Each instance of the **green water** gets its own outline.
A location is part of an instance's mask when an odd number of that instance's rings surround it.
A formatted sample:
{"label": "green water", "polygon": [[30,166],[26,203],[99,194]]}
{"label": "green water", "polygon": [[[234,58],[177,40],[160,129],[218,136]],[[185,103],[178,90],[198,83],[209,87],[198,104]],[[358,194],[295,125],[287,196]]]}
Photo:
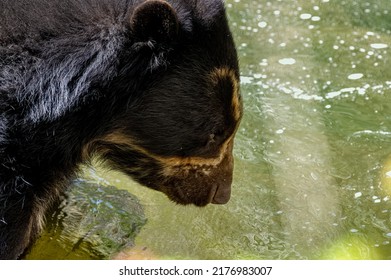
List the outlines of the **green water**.
{"label": "green water", "polygon": [[354,0],[336,1],[262,1],[229,0],[226,6],[239,53],[241,68],[241,90],[244,101],[245,114],[235,142],[235,175],[231,202],[224,206],[211,205],[203,209],[173,205],[162,194],[147,190],[119,175],[105,175],[111,184],[128,189],[139,197],[144,205],[148,222],[136,240],[136,244],[147,247],[157,258],[174,259],[391,259],[391,176],[391,163],[386,160],[391,154],[391,69],[390,65],[391,27],[391,8],[389,0],[358,1]]}
{"label": "green water", "polygon": [[235,168],[232,199],[225,206],[211,205],[201,209],[191,206],[184,207],[173,204],[163,195],[140,186],[120,174],[99,172],[97,176],[122,189],[126,189],[141,199],[148,221],[136,239],[136,246],[146,248],[153,257],[165,259],[391,259],[391,171],[391,73],[391,6],[389,0],[320,0],[300,1],[228,0],[227,10],[239,53],[241,68],[241,90],[244,101],[245,114],[235,142]]}

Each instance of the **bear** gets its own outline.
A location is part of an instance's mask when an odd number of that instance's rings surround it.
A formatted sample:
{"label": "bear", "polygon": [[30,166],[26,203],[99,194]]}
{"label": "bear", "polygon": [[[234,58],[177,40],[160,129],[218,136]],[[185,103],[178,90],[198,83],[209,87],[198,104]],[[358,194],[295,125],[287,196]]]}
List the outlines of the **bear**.
{"label": "bear", "polygon": [[1,0],[0,5],[0,259],[19,259],[39,235],[44,225],[46,211],[66,190],[69,183],[79,173],[81,164],[88,164],[93,157],[98,157],[112,168],[123,172],[142,185],[161,192],[174,202],[183,205],[191,204],[202,207],[210,203],[225,204],[230,198],[233,170],[233,142],[243,113],[242,99],[239,89],[239,64],[223,1],[218,0]]}

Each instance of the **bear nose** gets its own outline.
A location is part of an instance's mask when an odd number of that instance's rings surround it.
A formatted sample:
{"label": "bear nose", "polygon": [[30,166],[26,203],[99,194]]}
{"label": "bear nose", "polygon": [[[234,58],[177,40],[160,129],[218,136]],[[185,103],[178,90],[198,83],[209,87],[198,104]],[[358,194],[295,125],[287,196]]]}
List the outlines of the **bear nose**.
{"label": "bear nose", "polygon": [[231,192],[231,182],[224,182],[224,183],[218,186],[214,192],[211,202],[213,204],[225,204],[230,200]]}

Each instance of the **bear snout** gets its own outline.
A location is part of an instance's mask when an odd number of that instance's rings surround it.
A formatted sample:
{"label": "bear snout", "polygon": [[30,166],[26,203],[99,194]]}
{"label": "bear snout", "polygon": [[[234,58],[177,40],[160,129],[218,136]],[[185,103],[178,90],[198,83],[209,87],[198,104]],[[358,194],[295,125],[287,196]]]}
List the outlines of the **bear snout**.
{"label": "bear snout", "polygon": [[205,164],[200,160],[197,161],[198,165],[174,166],[165,166],[162,179],[157,181],[154,188],[166,194],[172,200],[180,204],[193,204],[199,206],[204,206],[210,203],[215,204],[225,204],[230,200],[231,192],[231,187],[233,176],[233,159],[232,152],[233,142],[231,139],[227,144],[222,155],[219,156],[219,160],[211,159],[205,159]]}

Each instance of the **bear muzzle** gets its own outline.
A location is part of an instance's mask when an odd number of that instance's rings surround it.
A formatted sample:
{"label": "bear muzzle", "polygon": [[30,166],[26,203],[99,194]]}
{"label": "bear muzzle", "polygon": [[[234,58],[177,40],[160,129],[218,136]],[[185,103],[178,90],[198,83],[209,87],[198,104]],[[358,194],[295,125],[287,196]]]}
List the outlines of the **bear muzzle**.
{"label": "bear muzzle", "polygon": [[218,160],[211,159],[197,160],[197,165],[193,164],[169,166],[164,167],[163,176],[159,182],[155,182],[153,188],[165,193],[170,199],[180,204],[193,204],[199,206],[204,206],[210,203],[215,204],[225,204],[230,200],[231,192],[231,187],[233,175],[233,158],[232,154],[233,140],[231,139],[223,151]]}

